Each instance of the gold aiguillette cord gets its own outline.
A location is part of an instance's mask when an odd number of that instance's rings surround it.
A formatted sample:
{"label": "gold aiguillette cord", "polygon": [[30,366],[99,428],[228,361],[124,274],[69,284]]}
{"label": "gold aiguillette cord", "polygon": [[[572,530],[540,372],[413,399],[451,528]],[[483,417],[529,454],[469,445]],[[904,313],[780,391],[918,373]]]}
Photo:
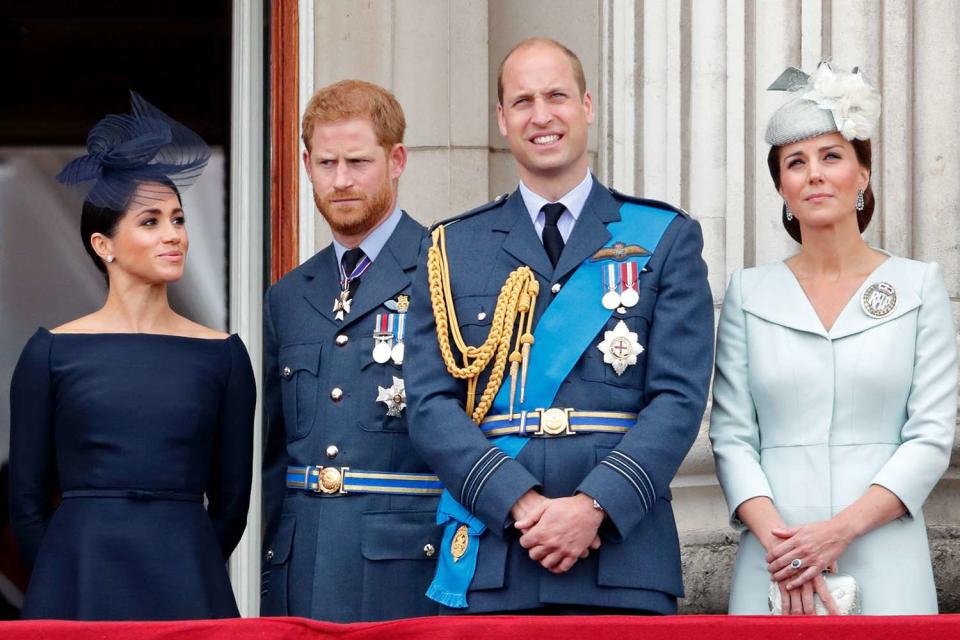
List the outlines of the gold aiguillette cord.
{"label": "gold aiguillette cord", "polygon": [[[501,386],[508,359],[510,363],[510,413],[511,419],[516,395],[517,375],[520,371],[520,403],[523,401],[531,348],[534,341],[531,331],[539,285],[531,269],[525,265],[510,273],[500,290],[487,338],[481,345],[474,347],[466,344],[461,334],[453,300],[449,266],[446,251],[444,226],[440,225],[434,230],[427,260],[429,289],[436,326],[438,345],[448,371],[454,378],[467,380],[466,411],[478,425],[490,409],[497,392]],[[492,363],[490,377],[477,403],[476,391],[480,375]],[[450,335],[462,358],[463,365],[459,366],[450,343]],[[520,328],[513,353],[510,348],[515,326]]]}

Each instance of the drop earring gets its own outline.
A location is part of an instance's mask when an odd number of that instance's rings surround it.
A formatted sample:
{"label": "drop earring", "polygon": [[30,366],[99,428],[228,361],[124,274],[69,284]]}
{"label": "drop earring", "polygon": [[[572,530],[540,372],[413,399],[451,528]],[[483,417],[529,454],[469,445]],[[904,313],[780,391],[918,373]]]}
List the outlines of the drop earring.
{"label": "drop earring", "polygon": [[784,200],[784,210],[786,219],[788,222],[792,222],[794,218],[793,213],[790,208],[786,200]]}
{"label": "drop earring", "polygon": [[857,212],[863,211],[865,206],[864,189],[858,189],[856,202],[855,207]]}

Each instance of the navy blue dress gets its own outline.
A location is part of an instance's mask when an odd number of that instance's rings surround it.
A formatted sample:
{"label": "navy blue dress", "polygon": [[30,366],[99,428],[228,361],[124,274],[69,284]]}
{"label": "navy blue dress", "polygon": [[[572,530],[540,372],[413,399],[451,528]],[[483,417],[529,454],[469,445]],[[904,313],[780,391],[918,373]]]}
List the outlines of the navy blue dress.
{"label": "navy blue dress", "polygon": [[[153,620],[226,617],[239,615],[224,565],[245,527],[251,479],[255,383],[247,351],[238,336],[215,340],[151,334],[54,334],[40,328],[28,342],[18,362],[11,385],[11,514],[15,533],[27,561],[33,568],[22,617],[87,620]],[[63,499],[55,509],[50,499],[59,489]]]}

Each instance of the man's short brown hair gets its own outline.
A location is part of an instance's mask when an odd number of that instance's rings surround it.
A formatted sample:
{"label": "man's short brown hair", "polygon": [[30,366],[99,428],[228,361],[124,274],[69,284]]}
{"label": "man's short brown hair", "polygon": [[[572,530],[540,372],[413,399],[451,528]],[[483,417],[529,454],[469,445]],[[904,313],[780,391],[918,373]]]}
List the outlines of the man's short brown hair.
{"label": "man's short brown hair", "polygon": [[516,51],[540,45],[555,47],[567,56],[572,68],[575,80],[580,92],[580,99],[584,97],[586,90],[586,81],[581,61],[575,53],[563,44],[550,38],[542,37],[533,37],[524,40],[517,44],[508,52],[499,65],[497,82],[498,104],[503,104],[503,73],[506,62]]}
{"label": "man's short brown hair", "polygon": [[402,108],[392,93],[377,85],[359,80],[343,80],[318,90],[308,102],[302,120],[302,140],[309,153],[314,127],[318,124],[328,124],[356,118],[368,119],[371,123],[379,144],[388,152],[395,144],[402,143],[405,130],[405,119]]}

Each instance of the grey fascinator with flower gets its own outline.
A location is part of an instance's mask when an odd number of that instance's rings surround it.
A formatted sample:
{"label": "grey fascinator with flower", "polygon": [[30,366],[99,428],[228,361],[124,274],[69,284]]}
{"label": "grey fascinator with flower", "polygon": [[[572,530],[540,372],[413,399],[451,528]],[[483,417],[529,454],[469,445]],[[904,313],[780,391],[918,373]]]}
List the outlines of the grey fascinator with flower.
{"label": "grey fascinator with flower", "polygon": [[133,202],[144,205],[168,195],[170,187],[179,192],[191,185],[200,176],[210,157],[209,147],[198,134],[171,118],[148,102],[135,92],[131,92],[131,113],[123,115],[108,115],[95,125],[88,135],[86,144],[87,154],[68,162],[56,177],[59,182],[85,190],[86,199],[96,206],[124,210]]}
{"label": "grey fascinator with flower", "polygon": [[812,75],[794,67],[789,68],[767,89],[777,91],[795,92],[797,96],[779,108],[771,117],[766,130],[765,141],[772,146],[780,146],[824,134],[838,132],[847,140],[857,139],[862,140],[870,139],[877,129],[881,110],[881,100],[879,92],[868,83],[858,67],[848,71],[834,68],[828,61],[822,61]]}

